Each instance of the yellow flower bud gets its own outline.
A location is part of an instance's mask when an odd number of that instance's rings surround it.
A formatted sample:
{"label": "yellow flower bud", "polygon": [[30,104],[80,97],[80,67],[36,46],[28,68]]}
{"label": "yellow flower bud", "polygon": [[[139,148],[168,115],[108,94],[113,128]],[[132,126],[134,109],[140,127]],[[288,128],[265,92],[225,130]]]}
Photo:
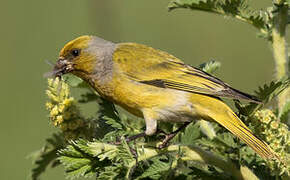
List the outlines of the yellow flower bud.
{"label": "yellow flower bud", "polygon": [[270,145],[274,150],[280,148],[281,146],[279,141],[277,140],[275,140],[275,141],[270,144]]}
{"label": "yellow flower bud", "polygon": [[59,124],[58,123],[58,121],[53,121],[53,124],[56,128]]}
{"label": "yellow flower bud", "polygon": [[59,123],[57,124],[61,124],[63,121],[63,116],[62,115],[58,115],[56,118],[56,121]]}
{"label": "yellow flower bud", "polygon": [[264,124],[268,124],[271,120],[271,117],[267,116],[265,118],[264,116],[261,120],[261,122],[266,123]]}
{"label": "yellow flower bud", "polygon": [[280,124],[276,121],[272,121],[270,125],[271,128],[274,129],[278,129],[279,125]]}
{"label": "yellow flower bud", "polygon": [[271,117],[269,118],[275,119],[276,117],[274,113],[272,113],[274,112],[270,110],[266,110],[266,116]]}
{"label": "yellow flower bud", "polygon": [[52,84],[52,87],[57,88],[59,84],[59,78],[58,77],[54,79],[51,84]]}
{"label": "yellow flower bud", "polygon": [[68,98],[70,99],[65,99],[63,102],[64,107],[65,106],[69,106],[74,102],[74,98]]}
{"label": "yellow flower bud", "polygon": [[46,107],[46,109],[51,110],[53,108],[53,104],[51,102],[47,102],[45,105]]}
{"label": "yellow flower bud", "polygon": [[265,136],[267,137],[265,138],[267,142],[269,142],[273,139],[269,136]]}
{"label": "yellow flower bud", "polygon": [[60,104],[58,109],[60,113],[63,113],[65,109],[65,105],[61,104]]}
{"label": "yellow flower bud", "polygon": [[278,128],[278,135],[281,136],[287,136],[288,132],[288,129],[282,126],[283,127]]}
{"label": "yellow flower bud", "polygon": [[55,96],[52,91],[48,90],[47,89],[46,93],[50,100],[55,102],[59,102],[59,100],[60,102],[59,97]]}
{"label": "yellow flower bud", "polygon": [[57,115],[58,115],[59,111],[58,113],[58,107],[59,106],[55,105],[50,112],[50,116],[53,117]]}

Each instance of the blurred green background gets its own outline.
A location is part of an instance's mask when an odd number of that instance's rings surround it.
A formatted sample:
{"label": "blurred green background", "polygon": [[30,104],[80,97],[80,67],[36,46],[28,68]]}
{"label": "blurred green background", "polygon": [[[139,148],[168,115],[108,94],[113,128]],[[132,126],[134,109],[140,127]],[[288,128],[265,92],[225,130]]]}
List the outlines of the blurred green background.
{"label": "blurred green background", "polygon": [[[12,0],[1,2],[1,9],[0,13],[1,21],[0,35],[1,39],[1,69],[0,73],[1,85],[1,148],[0,179],[6,180],[27,179],[32,165],[30,160],[26,158],[29,153],[38,149],[43,145],[44,141],[55,129],[49,124],[44,104],[46,100],[45,92],[46,86],[46,80],[43,76],[44,73],[50,71],[51,67],[44,60],[56,61],[59,51],[66,42],[81,35],[89,34],[99,36],[105,39],[117,42],[131,41],[146,44],[153,47],[164,50],[180,58],[186,62],[196,66],[206,61],[214,59],[222,62],[222,67],[218,73],[219,77],[236,88],[251,93],[260,85],[273,79],[274,67],[270,46],[265,40],[256,37],[256,29],[244,23],[232,19],[196,11],[184,10],[167,11],[168,0],[81,0],[59,0],[41,1],[37,0],[21,1]],[[41,177],[45,180],[52,179],[64,179],[62,167],[48,171]],[[255,7],[266,7],[270,5],[271,1],[250,2]]]}

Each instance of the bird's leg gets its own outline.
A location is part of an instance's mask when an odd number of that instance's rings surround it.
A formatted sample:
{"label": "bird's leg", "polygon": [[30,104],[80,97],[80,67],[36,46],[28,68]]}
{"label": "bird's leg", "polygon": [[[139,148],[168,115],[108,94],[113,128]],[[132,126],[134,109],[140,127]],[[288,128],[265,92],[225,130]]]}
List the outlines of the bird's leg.
{"label": "bird's leg", "polygon": [[144,137],[146,136],[145,132],[144,132],[137,134],[126,138],[126,142],[129,142],[135,140],[139,138]]}
{"label": "bird's leg", "polygon": [[[127,143],[133,141],[142,137],[144,137],[148,135],[144,132],[141,133],[127,137],[126,136],[125,140]],[[165,132],[160,129],[157,129],[156,134],[161,134],[165,136],[167,135]],[[122,142],[118,139],[116,142],[112,142],[112,144],[116,145],[120,145],[121,143]]]}
{"label": "bird's leg", "polygon": [[[127,139],[125,139],[127,143],[131,141],[135,140],[139,138],[144,137],[147,135],[152,135],[156,133],[156,132],[160,132],[157,129],[157,121],[151,118],[148,118],[147,113],[145,117],[146,128],[145,132],[128,137],[125,138]],[[120,140],[116,140],[118,141],[113,143],[113,144],[117,145],[121,144],[121,141]]]}
{"label": "bird's leg", "polygon": [[190,123],[191,122],[187,122],[183,124],[183,125],[173,132],[169,134],[167,134],[163,132],[165,134],[165,138],[163,139],[162,144],[161,144],[157,147],[160,149],[167,147],[170,140],[174,138],[178,133],[178,132],[187,127]]}
{"label": "bird's leg", "polygon": [[[127,143],[135,140],[142,137],[146,136],[145,132],[143,132],[132,136],[126,137],[125,140]],[[116,145],[120,145],[121,143],[122,142],[118,139],[116,142],[112,142],[112,144]]]}

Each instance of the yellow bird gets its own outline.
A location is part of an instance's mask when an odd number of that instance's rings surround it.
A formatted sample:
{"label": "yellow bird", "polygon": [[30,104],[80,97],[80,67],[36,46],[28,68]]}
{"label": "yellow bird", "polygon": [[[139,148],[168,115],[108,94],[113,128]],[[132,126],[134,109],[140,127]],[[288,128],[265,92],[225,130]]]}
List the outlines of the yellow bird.
{"label": "yellow bird", "polygon": [[236,90],[217,78],[191,66],[185,64],[177,58],[165,52],[144,45],[133,43],[115,43],[93,36],[82,36],[71,41],[65,45],[61,51],[53,72],[55,76],[60,76],[66,73],[71,73],[79,77],[85,81],[97,91],[100,96],[117,104],[136,116],[145,118],[146,128],[144,135],[153,135],[157,130],[157,121],[176,122],[189,122],[200,119],[217,122],[243,141],[262,157],[268,159],[275,157],[275,154],[267,144],[254,135],[251,131],[224,102],[219,99],[219,97],[224,97],[236,99],[242,99],[258,103],[260,102],[252,96]]}

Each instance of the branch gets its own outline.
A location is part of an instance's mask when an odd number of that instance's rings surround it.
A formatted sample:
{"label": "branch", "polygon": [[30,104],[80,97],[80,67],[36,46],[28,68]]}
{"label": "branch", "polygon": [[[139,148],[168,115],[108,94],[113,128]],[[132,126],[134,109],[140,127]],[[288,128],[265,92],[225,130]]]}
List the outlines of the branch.
{"label": "branch", "polygon": [[[276,66],[276,79],[280,79],[286,76],[286,77],[289,76],[287,62],[288,64],[288,56],[286,38],[286,28],[287,24],[288,8],[288,4],[284,4],[281,0],[280,4],[276,5],[277,7],[277,11],[274,15],[273,20],[272,40],[273,53]],[[284,105],[287,101],[287,95],[289,91],[289,88],[286,90],[278,96],[278,106],[280,110],[281,110]]]}

